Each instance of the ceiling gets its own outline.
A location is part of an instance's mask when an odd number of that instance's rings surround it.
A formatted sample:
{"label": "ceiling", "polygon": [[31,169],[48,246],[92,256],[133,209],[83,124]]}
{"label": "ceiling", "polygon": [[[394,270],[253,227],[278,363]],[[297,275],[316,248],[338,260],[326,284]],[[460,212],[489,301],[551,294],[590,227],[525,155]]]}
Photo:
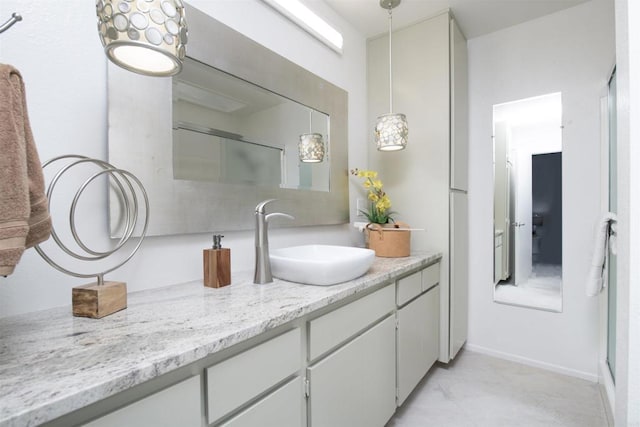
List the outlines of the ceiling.
{"label": "ceiling", "polygon": [[[448,8],[452,11],[463,33],[468,39],[483,35],[571,7],[589,0],[402,0],[400,5],[393,10],[393,28],[400,28],[433,16]],[[327,4],[361,33],[368,38],[388,31],[388,13],[380,7],[379,0],[324,0]]]}

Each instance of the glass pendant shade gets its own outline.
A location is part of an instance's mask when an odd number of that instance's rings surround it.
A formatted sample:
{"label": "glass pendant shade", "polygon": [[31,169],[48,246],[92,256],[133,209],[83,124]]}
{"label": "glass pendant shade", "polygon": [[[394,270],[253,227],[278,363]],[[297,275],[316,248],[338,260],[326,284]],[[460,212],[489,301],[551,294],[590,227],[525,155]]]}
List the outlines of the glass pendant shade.
{"label": "glass pendant shade", "polygon": [[140,74],[154,76],[170,76],[179,73],[186,53],[187,35],[187,27],[184,11],[184,6],[181,0],[96,0],[96,11],[98,18],[98,32],[106,54],[111,61],[123,68]]}
{"label": "glass pendant shade", "polygon": [[393,113],[393,88],[392,84],[393,80],[392,53],[392,9],[396,7],[400,4],[401,0],[380,0],[380,7],[388,10],[389,24],[389,113],[379,116],[376,121],[375,130],[375,142],[379,151],[396,151],[405,149],[408,142],[408,123],[405,115],[400,113]]}
{"label": "glass pendant shade", "polygon": [[379,151],[391,151],[402,150],[407,146],[408,138],[408,123],[405,115],[400,113],[390,113],[378,117],[375,126],[375,142]]}
{"label": "glass pendant shade", "polygon": [[317,133],[309,133],[300,135],[300,141],[298,145],[299,159],[301,162],[310,163],[318,163],[323,161],[325,153],[325,148],[322,135]]}

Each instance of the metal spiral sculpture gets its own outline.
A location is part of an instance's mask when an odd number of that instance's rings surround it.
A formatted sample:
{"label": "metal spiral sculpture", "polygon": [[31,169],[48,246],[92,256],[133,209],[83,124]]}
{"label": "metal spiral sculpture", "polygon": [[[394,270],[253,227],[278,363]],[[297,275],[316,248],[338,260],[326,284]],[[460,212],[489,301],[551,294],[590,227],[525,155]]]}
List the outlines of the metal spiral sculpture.
{"label": "metal spiral sculpture", "polygon": [[[64,155],[51,159],[43,164],[43,169],[56,162],[67,159],[72,161],[59,169],[48,185],[46,193],[50,209],[54,190],[58,182],[63,175],[76,166],[84,164],[90,164],[98,166],[100,170],[88,177],[76,192],[70,207],[69,216],[69,224],[71,232],[76,243],[85,253],[76,253],[63,243],[52,224],[51,237],[62,251],[73,258],[84,261],[97,261],[105,259],[122,249],[131,238],[136,228],[139,214],[139,194],[143,196],[145,208],[145,216],[143,229],[135,246],[126,258],[114,266],[99,272],[87,274],[75,272],[61,266],[50,258],[39,245],[35,246],[36,251],[53,267],[62,272],[75,277],[84,278],[97,277],[97,282],[99,286],[104,284],[104,275],[117,269],[130,260],[140,247],[147,232],[149,220],[149,203],[147,193],[139,179],[131,173],[125,170],[117,168],[107,162],[78,155]],[[77,204],[81,196],[89,184],[99,177],[108,175],[123,204],[123,210],[125,219],[123,233],[115,247],[105,251],[98,251],[90,249],[82,240],[78,234],[75,220]]]}

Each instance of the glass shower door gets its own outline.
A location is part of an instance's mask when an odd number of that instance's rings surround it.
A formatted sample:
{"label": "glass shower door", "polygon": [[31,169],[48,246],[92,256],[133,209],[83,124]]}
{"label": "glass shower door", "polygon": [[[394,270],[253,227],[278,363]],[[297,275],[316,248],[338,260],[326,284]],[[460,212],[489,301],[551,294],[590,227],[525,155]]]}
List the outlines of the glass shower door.
{"label": "glass shower door", "polygon": [[[617,214],[617,143],[616,78],[615,69],[609,82],[609,184],[609,211]],[[607,362],[612,378],[615,383],[616,336],[616,317],[617,309],[616,305],[617,287],[617,256],[610,252],[609,257],[608,280],[608,308],[607,331]]]}

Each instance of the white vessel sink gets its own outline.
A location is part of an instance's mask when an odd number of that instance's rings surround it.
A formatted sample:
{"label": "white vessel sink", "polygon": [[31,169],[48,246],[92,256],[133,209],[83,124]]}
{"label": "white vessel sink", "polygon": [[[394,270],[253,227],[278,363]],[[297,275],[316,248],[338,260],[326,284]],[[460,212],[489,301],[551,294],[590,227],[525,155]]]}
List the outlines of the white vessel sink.
{"label": "white vessel sink", "polygon": [[273,250],[270,255],[272,276],[285,280],[305,284],[327,286],[351,280],[365,274],[374,261],[375,251],[368,249],[342,246],[324,245],[305,245]]}

